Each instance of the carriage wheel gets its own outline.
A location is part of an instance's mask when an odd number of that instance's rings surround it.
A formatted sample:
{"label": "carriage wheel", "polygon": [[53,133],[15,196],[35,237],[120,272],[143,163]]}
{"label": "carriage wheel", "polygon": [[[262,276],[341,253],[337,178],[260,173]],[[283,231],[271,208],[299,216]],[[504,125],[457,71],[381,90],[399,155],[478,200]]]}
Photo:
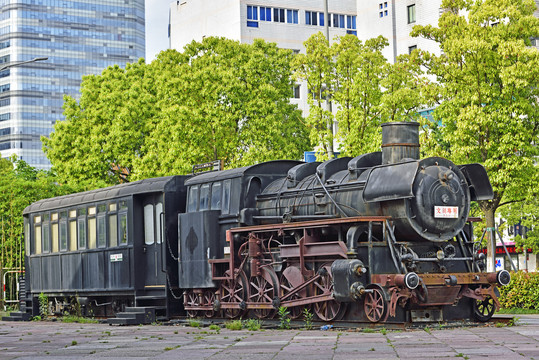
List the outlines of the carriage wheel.
{"label": "carriage wheel", "polygon": [[478,300],[472,299],[473,305],[473,310],[475,319],[481,322],[485,322],[491,319],[495,311],[495,304],[494,300],[491,296],[487,296],[484,300]]}
{"label": "carriage wheel", "polygon": [[203,306],[209,306],[213,309],[209,310],[205,310],[204,312],[204,316],[208,318],[214,317],[215,313],[213,307],[215,300],[216,296],[215,295],[215,291],[213,290],[205,290],[203,294],[202,303]]}
{"label": "carriage wheel", "polygon": [[[283,297],[290,293],[293,288],[298,286],[302,284],[304,280],[303,276],[299,268],[295,266],[288,266],[283,272],[280,282],[280,296]],[[303,309],[308,307],[306,306],[294,306],[289,308],[290,313],[289,315],[291,319],[296,319],[300,318],[303,313]],[[286,301],[292,300],[296,300],[307,297],[307,289],[304,289],[287,298]]]}
{"label": "carriage wheel", "polygon": [[[185,300],[184,299],[185,303],[187,306],[200,306],[200,304],[198,296],[193,290],[189,290],[184,294]],[[193,318],[197,317],[199,311],[195,310],[187,310],[187,313],[189,317]]]}
{"label": "carriage wheel", "polygon": [[[278,286],[277,277],[272,269],[266,268],[260,268],[261,275],[250,278],[250,291],[249,302],[260,303],[273,306],[273,301],[277,293]],[[275,313],[275,309],[254,309],[253,314],[260,319],[273,317]]]}
{"label": "carriage wheel", "polygon": [[372,292],[367,292],[365,295],[364,304],[364,308],[365,314],[368,320],[374,323],[378,322],[383,319],[387,311],[387,303],[384,297],[383,289],[375,287],[371,287]]}
{"label": "carriage wheel", "polygon": [[[338,320],[344,313],[346,309],[346,304],[333,300],[314,303],[314,311],[321,320],[328,321]],[[328,295],[333,293],[333,279],[331,273],[331,263],[327,263],[322,265],[318,271],[320,278],[314,282],[314,295]]]}
{"label": "carriage wheel", "polygon": [[[240,270],[238,275],[236,278],[223,280],[220,287],[220,303],[240,303],[244,302],[248,294],[247,281],[244,272]],[[243,314],[245,310],[239,309],[224,309],[224,316],[231,319],[236,318]],[[230,276],[230,272],[228,269],[225,273],[226,277]]]}

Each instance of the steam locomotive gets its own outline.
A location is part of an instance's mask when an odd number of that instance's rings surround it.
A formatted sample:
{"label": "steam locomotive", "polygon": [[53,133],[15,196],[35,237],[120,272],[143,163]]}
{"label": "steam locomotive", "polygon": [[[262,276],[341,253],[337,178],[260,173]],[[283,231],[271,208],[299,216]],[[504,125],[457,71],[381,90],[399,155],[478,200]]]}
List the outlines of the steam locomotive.
{"label": "steam locomotive", "polygon": [[110,323],[133,323],[176,316],[237,318],[241,317],[272,318],[280,307],[286,307],[291,318],[300,318],[307,309],[323,321],[394,322],[402,323],[464,319],[489,320],[498,307],[497,287],[510,282],[509,272],[485,273],[485,257],[479,250],[481,245],[473,239],[472,224],[468,218],[471,201],[491,199],[493,192],[485,170],[480,164],[455,165],[449,160],[437,157],[419,159],[418,123],[398,123],[382,124],[383,151],[318,163],[279,160],[231,170],[207,172],[191,176],[174,176],[140,181],[36,202],[25,209],[26,275],[21,302],[23,314],[39,314],[39,294],[45,294],[50,312],[65,312],[77,307],[88,314],[111,317]]}

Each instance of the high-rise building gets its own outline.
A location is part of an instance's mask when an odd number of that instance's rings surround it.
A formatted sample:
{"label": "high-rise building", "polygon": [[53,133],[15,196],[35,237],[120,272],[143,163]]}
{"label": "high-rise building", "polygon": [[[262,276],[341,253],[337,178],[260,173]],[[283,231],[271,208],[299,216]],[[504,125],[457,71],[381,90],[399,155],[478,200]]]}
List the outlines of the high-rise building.
{"label": "high-rise building", "polygon": [[[88,74],[100,74],[106,67],[116,64],[123,67],[128,63],[136,62],[145,53],[145,35],[144,0],[0,0],[0,154],[4,158],[14,155],[39,169],[49,169],[50,164],[42,151],[41,136],[49,136],[55,122],[63,120],[63,95],[78,96],[82,77]],[[40,57],[47,57],[47,61],[38,61],[19,64]]]}

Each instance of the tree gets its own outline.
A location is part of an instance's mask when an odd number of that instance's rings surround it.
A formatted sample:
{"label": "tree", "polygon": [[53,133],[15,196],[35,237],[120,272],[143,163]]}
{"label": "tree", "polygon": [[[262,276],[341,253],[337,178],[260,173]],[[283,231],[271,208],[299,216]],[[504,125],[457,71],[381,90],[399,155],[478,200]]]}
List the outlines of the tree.
{"label": "tree", "polygon": [[245,166],[256,162],[284,158],[300,158],[303,151],[310,147],[300,111],[288,101],[292,94],[292,85],[290,63],[293,53],[261,40],[255,40],[253,44],[244,44],[222,38],[207,38],[200,42],[191,42],[181,53],[174,50],[163,51],[151,64],[139,62],[125,68],[109,67],[99,76],[84,77],[80,101],[68,97],[64,106],[67,121],[58,123],[49,139],[44,139],[44,149],[62,181],[90,182],[94,186],[165,175],[189,173],[193,164],[223,159],[225,167]]}
{"label": "tree", "polygon": [[[335,119],[339,127],[336,137],[342,154],[351,156],[379,150],[381,143],[380,123],[391,121],[409,121],[418,119],[417,110],[422,104],[423,79],[417,52],[410,55],[400,55],[395,64],[390,64],[382,55],[383,48],[388,45],[387,39],[381,36],[363,42],[353,35],[338,36],[330,47],[325,37],[320,32],[310,37],[305,43],[306,53],[297,56],[293,64],[296,79],[306,81],[309,92],[308,100],[310,107],[307,119],[312,141],[323,149],[321,158],[326,158],[325,154],[329,155],[334,138],[331,126]],[[335,116],[324,103],[329,97],[336,108]]]}
{"label": "tree", "polygon": [[32,203],[40,199],[62,195],[74,192],[74,188],[58,185],[53,173],[35,169],[23,161],[13,158],[9,160],[0,158],[0,246],[1,250],[0,261],[0,266],[4,268],[22,268],[24,250],[23,231],[23,210]]}
{"label": "tree", "polygon": [[335,65],[333,55],[328,41],[322,32],[318,32],[304,42],[306,53],[297,55],[293,62],[295,80],[306,81],[307,85],[308,93],[307,101],[309,105],[309,114],[307,118],[307,124],[310,130],[310,137],[312,142],[321,149],[320,153],[323,158],[333,158],[334,154],[334,135],[333,131],[334,119],[333,113],[329,110],[328,102],[333,92],[333,87],[335,79],[334,71]]}
{"label": "tree", "polygon": [[[430,74],[436,77],[433,94],[440,94],[436,99],[438,105],[433,116],[444,125],[436,128],[434,136],[444,139],[449,146],[443,150],[455,163],[466,163],[477,162],[483,164],[487,170],[494,190],[494,199],[486,201],[479,201],[479,205],[485,217],[487,228],[494,228],[495,213],[501,206],[526,199],[527,194],[537,194],[537,169],[536,165],[538,126],[539,54],[536,48],[530,47],[530,38],[539,36],[539,20],[533,16],[537,4],[530,0],[479,0],[475,2],[462,0],[443,0],[442,7],[446,10],[440,18],[438,26],[415,26],[412,34],[434,40],[439,44],[442,54],[438,56],[424,52],[423,58]],[[489,242],[489,254],[494,250]],[[467,16],[462,14],[462,10],[468,12]]]}

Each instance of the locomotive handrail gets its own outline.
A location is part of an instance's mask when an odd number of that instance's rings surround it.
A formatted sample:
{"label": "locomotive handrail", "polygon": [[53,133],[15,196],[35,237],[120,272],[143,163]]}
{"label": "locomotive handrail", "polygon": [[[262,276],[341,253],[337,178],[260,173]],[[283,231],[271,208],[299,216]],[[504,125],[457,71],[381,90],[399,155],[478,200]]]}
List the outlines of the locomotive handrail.
{"label": "locomotive handrail", "polygon": [[[390,225],[388,220],[385,220],[386,226],[387,227],[389,236],[388,237],[388,246],[390,250],[391,256],[394,263],[395,267],[399,274],[406,273],[406,270],[400,258],[399,260],[397,257],[396,251],[394,247],[394,243],[396,243],[396,240],[394,235],[393,230]],[[401,266],[398,265],[399,261],[401,264]]]}
{"label": "locomotive handrail", "polygon": [[326,194],[331,201],[335,206],[341,213],[344,217],[348,217],[348,216],[341,208],[331,196],[322,181],[317,172],[315,175],[318,181]]}

